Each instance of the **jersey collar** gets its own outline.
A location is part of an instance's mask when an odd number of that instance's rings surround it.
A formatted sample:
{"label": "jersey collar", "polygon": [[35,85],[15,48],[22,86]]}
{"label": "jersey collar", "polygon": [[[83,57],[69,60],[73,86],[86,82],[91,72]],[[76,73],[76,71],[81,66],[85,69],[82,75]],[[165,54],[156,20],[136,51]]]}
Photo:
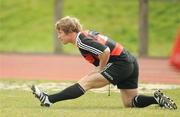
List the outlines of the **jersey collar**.
{"label": "jersey collar", "polygon": [[77,45],[77,41],[79,38],[79,36],[81,32],[79,32],[76,37],[75,42],[76,47]]}

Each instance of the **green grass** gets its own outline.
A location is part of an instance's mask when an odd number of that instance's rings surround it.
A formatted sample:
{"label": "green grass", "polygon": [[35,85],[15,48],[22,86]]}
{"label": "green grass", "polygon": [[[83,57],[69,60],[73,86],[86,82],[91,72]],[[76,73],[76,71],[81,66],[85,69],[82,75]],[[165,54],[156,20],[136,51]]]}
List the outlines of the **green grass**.
{"label": "green grass", "polygon": [[[0,102],[1,100],[0,109],[0,117],[12,117],[10,116],[17,117],[50,117],[48,116],[55,117],[60,117],[58,116],[65,117],[110,117],[112,116],[117,117],[121,116],[122,117],[172,117],[178,117],[180,113],[180,109],[174,110],[172,110],[162,109],[154,105],[149,107],[140,109],[134,108],[124,108],[120,99],[120,94],[118,93],[112,93],[111,96],[107,96],[107,94],[103,93],[97,93],[89,92],[85,95],[79,98],[74,100],[64,101],[54,104],[51,108],[46,108],[40,107],[38,100],[34,98],[30,91],[16,90],[2,90],[1,88],[0,93]],[[180,103],[179,97],[180,91],[180,89],[177,89],[173,90],[165,90],[164,92],[172,97],[176,102],[179,107]],[[15,83],[19,84],[26,83],[28,84],[32,82],[36,84],[42,83],[45,81],[24,81],[16,80],[18,81],[12,80],[1,80],[0,82],[8,84],[6,83],[12,84],[10,83]]]}
{"label": "green grass", "polygon": [[53,30],[52,21],[53,23],[52,14],[52,9],[53,3],[49,0],[45,2],[42,0],[14,0],[16,1],[8,0],[0,0],[1,5],[0,9],[1,13],[0,18],[1,23],[0,28],[0,51],[19,52],[52,52],[53,48],[52,47],[53,43],[52,36],[52,28]]}
{"label": "green grass", "polygon": [[[0,19],[0,52],[23,52],[46,53],[53,53],[53,30],[54,26],[53,21],[53,0],[46,0],[44,3],[44,0],[0,0],[0,12],[1,10]],[[93,29],[101,32],[111,37],[115,40],[121,43],[132,52],[137,55],[138,53],[138,45],[139,41],[138,30],[138,16],[139,9],[138,4],[138,0],[72,0],[64,0],[63,16],[69,15],[78,17],[84,26],[84,28]],[[178,1],[159,0],[161,1],[151,0],[149,2],[149,52],[150,56],[169,56],[174,42],[177,30],[180,25],[180,6],[180,2]],[[77,54],[78,50],[71,46],[64,47],[66,53],[70,53]]]}

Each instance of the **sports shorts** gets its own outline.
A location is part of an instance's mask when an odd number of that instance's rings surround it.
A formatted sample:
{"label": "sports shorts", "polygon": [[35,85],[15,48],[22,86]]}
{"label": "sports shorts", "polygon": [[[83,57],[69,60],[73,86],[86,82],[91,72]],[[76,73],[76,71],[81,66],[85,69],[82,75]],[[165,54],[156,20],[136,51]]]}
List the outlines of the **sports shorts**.
{"label": "sports shorts", "polygon": [[134,57],[134,61],[130,62],[124,61],[118,61],[110,63],[109,62],[101,73],[108,81],[114,85],[117,85],[117,88],[120,89],[134,89],[138,87],[138,81],[139,69],[138,64],[136,59]]}

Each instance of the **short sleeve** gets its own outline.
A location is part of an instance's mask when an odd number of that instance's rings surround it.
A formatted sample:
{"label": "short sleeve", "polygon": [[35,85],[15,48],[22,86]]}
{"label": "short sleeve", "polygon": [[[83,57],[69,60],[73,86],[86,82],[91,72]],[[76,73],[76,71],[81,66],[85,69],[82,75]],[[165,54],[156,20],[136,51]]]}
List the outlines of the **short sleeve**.
{"label": "short sleeve", "polygon": [[77,44],[79,48],[86,50],[97,55],[99,55],[103,53],[103,52],[107,47],[107,46],[100,43],[94,39],[90,38],[81,38],[81,37],[77,39]]}

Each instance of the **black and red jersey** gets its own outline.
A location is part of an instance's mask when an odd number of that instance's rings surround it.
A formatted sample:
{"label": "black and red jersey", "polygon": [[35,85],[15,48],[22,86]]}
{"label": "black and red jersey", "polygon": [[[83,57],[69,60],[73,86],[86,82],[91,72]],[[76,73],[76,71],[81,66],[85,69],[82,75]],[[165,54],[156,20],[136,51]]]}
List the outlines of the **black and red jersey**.
{"label": "black and red jersey", "polygon": [[99,64],[99,60],[98,55],[102,54],[104,50],[108,47],[109,47],[110,51],[110,57],[108,62],[110,62],[122,60],[127,60],[128,58],[129,57],[125,55],[127,54],[122,50],[124,50],[122,45],[114,41],[108,37],[101,34],[95,31],[89,31],[87,32],[79,32],[76,38],[76,44],[80,51],[83,57],[88,61],[96,66],[100,65]]}

